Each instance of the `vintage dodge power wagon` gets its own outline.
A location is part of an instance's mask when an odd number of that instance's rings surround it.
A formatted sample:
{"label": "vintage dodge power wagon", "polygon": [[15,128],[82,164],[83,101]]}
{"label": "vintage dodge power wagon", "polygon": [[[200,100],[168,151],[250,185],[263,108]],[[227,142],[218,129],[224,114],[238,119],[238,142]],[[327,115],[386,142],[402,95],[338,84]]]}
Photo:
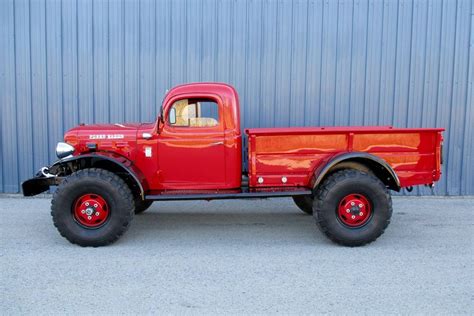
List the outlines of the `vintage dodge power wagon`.
{"label": "vintage dodge power wagon", "polygon": [[58,143],[56,151],[59,160],[50,166],[42,168],[35,177],[22,183],[24,196],[36,195],[56,185],[52,200],[51,212],[54,224],[62,235],[72,243],[84,246],[102,246],[114,242],[127,230],[134,215],[145,211],[154,201],[175,200],[199,200],[292,197],[297,206],[304,212],[313,215],[320,230],[334,242],[348,246],[359,246],[372,242],[381,235],[389,224],[392,213],[392,204],[389,190],[399,191],[403,188],[411,189],[415,185],[432,185],[440,179],[442,159],[442,128],[346,127],[250,128],[241,133],[238,94],[232,86],[220,83],[195,83],[177,86],[167,93],[162,104],[160,114],[154,123],[132,124],[80,125],[67,131],[63,142]]}

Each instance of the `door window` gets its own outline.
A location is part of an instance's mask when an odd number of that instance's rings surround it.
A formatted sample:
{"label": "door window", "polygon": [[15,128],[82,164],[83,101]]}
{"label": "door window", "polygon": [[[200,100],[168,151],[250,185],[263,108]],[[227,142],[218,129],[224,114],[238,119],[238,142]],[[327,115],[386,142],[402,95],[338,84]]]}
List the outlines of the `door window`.
{"label": "door window", "polygon": [[179,127],[214,127],[219,125],[219,110],[217,102],[207,99],[182,99],[174,103],[171,108],[168,117],[168,122],[170,126]]}

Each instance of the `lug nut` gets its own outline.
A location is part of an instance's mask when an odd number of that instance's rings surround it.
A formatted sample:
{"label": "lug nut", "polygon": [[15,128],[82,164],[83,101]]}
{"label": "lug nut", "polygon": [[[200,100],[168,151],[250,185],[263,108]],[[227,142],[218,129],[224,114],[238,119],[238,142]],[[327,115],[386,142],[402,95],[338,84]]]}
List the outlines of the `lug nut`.
{"label": "lug nut", "polygon": [[353,202],[351,202],[351,206],[354,206],[356,204]]}
{"label": "lug nut", "polygon": [[82,210],[81,213],[84,214],[85,214],[85,210]]}
{"label": "lug nut", "polygon": [[350,209],[346,209],[346,212],[349,213],[350,213]]}
{"label": "lug nut", "polygon": [[84,204],[87,206],[89,206],[89,203],[87,202]]}
{"label": "lug nut", "polygon": [[98,206],[97,202],[95,205],[94,203],[94,207],[97,208]]}
{"label": "lug nut", "polygon": [[352,215],[351,218],[354,219],[355,219],[355,215]]}
{"label": "lug nut", "polygon": [[362,211],[361,213],[360,211],[359,216],[363,216],[364,215]]}
{"label": "lug nut", "polygon": [[93,218],[90,216],[87,217],[89,221],[90,220]]}
{"label": "lug nut", "polygon": [[359,204],[359,207],[362,208],[363,206],[363,204]]}
{"label": "lug nut", "polygon": [[99,212],[96,212],[95,215],[98,216],[99,216]]}

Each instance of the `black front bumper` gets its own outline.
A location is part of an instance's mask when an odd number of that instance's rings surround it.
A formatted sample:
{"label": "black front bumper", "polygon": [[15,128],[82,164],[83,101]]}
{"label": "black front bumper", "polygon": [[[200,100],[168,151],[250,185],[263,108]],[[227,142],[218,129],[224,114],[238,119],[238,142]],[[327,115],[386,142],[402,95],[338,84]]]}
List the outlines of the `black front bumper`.
{"label": "black front bumper", "polygon": [[33,196],[41,193],[46,191],[53,185],[58,185],[60,181],[58,177],[34,177],[34,178],[27,180],[22,183],[22,187],[23,195],[26,196]]}
{"label": "black front bumper", "polygon": [[22,183],[22,190],[24,196],[33,196],[39,194],[48,190],[51,186],[58,185],[63,179],[63,177],[57,176],[54,174],[49,173],[50,167],[43,167],[37,172],[35,177],[27,180]]}

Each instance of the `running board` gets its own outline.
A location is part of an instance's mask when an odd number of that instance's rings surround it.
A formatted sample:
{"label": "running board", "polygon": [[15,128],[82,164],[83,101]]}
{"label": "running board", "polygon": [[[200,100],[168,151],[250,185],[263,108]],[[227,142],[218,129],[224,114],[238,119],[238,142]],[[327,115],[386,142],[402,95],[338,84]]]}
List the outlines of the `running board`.
{"label": "running board", "polygon": [[159,194],[145,195],[145,200],[161,201],[182,200],[206,200],[229,199],[240,199],[263,198],[288,197],[306,195],[311,195],[313,191],[306,189],[294,189],[296,190],[284,191],[256,191],[250,192],[246,191],[238,192],[235,191],[231,192],[225,192],[225,191],[210,193],[194,193],[190,190],[185,192],[181,191],[181,192],[166,191]]}

